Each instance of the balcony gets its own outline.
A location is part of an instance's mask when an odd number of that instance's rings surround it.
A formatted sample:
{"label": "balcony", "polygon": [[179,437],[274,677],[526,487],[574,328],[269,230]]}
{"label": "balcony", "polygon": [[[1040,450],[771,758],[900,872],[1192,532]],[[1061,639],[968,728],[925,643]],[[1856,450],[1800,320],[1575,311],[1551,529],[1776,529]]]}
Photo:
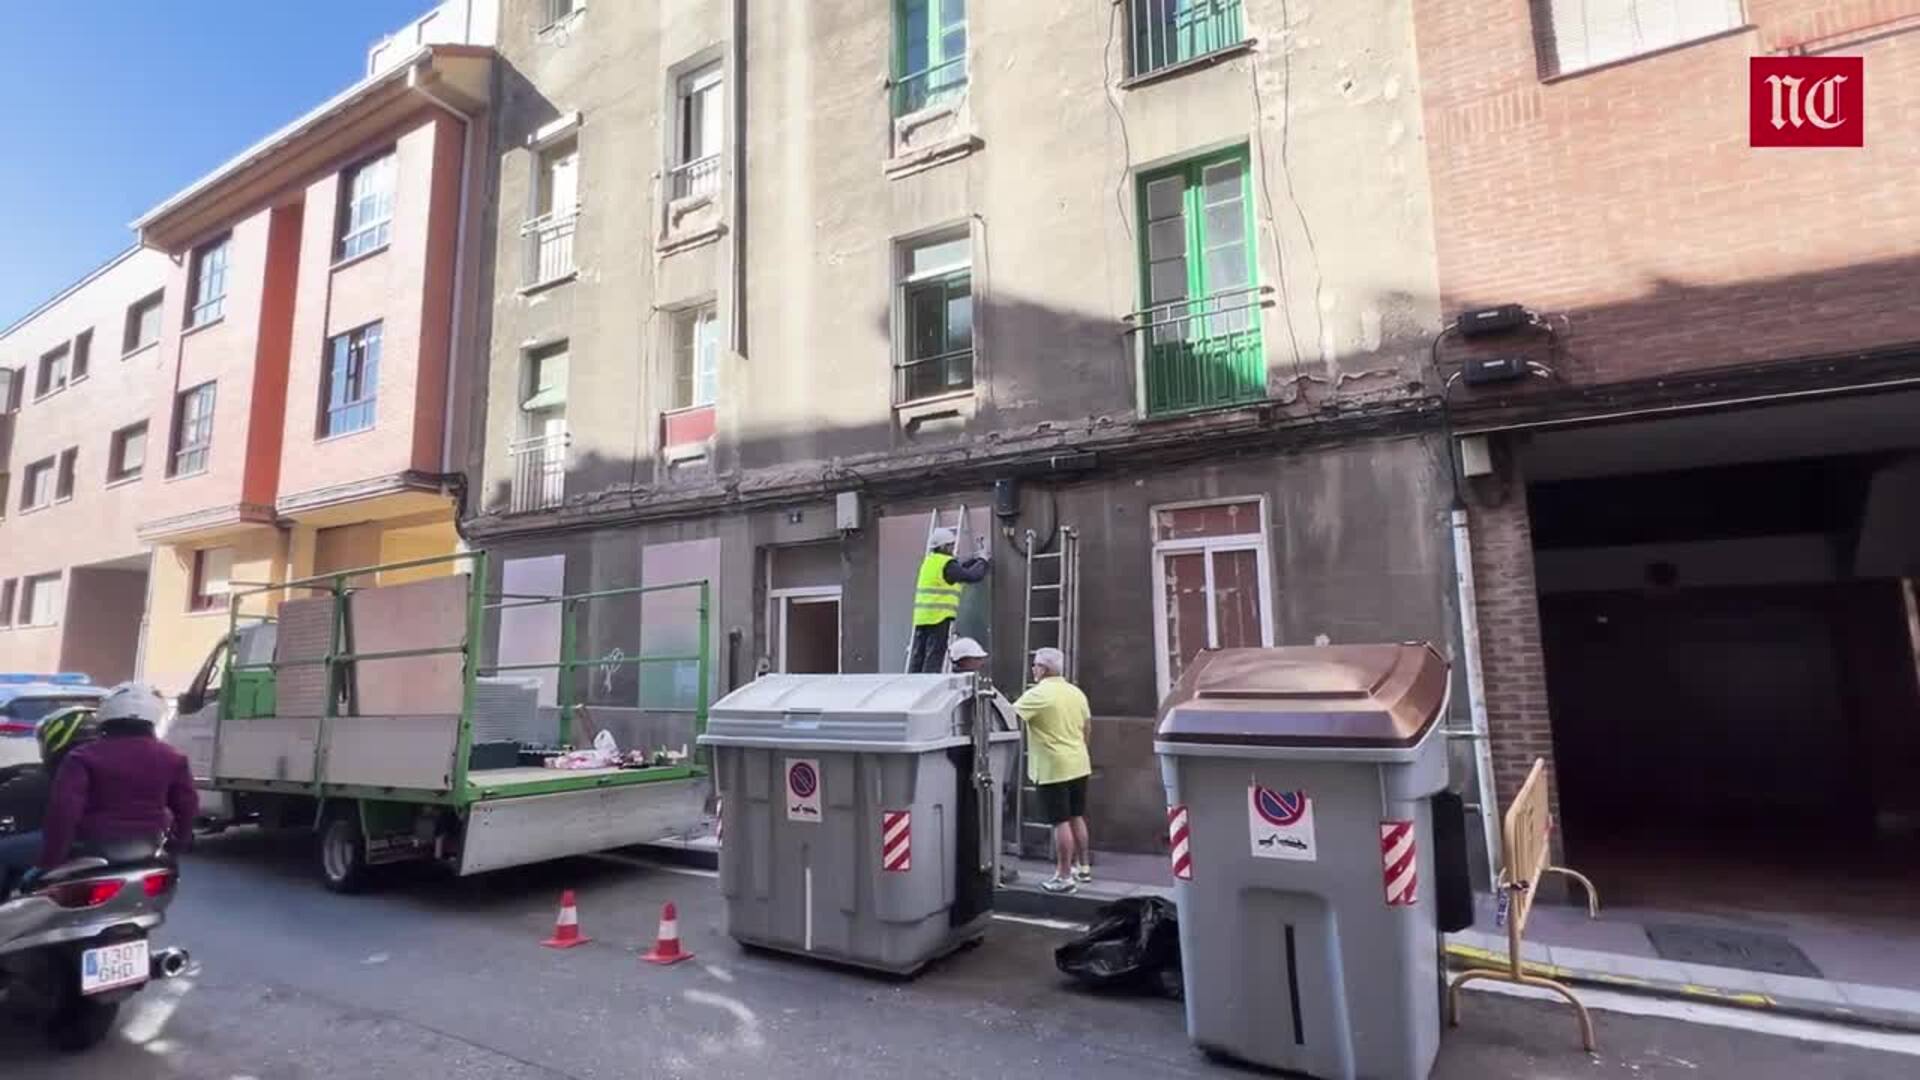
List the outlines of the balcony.
{"label": "balcony", "polygon": [[1133,32],[1132,73],[1134,79],[1177,68],[1241,44],[1246,40],[1241,0],[1130,0]]}
{"label": "balcony", "polygon": [[721,158],[717,153],[692,160],[676,166],[669,170],[669,198],[675,201],[705,196],[710,197],[717,194],[720,188]]}
{"label": "balcony", "polygon": [[575,273],[574,240],[578,213],[546,214],[526,222],[522,227],[525,260],[524,289],[535,289],[570,278]]}
{"label": "balcony", "polygon": [[899,77],[893,84],[893,111],[895,117],[904,117],[939,105],[948,104],[964,94],[968,82],[967,58],[964,54],[911,74]]}
{"label": "balcony", "polygon": [[569,432],[562,430],[514,440],[508,444],[512,475],[509,511],[523,513],[558,507],[564,500],[566,469],[571,436]]}
{"label": "balcony", "polygon": [[1161,415],[1248,403],[1267,397],[1267,372],[1260,330],[1260,309],[1266,305],[1269,287],[1251,286],[1156,304],[1126,317],[1138,342],[1144,408],[1146,415]]}

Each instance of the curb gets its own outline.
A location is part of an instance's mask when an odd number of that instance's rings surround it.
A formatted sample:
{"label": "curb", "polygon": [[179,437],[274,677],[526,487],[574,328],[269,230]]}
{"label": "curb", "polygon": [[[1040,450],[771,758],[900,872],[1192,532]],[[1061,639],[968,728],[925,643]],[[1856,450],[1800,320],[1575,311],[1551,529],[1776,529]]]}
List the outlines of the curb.
{"label": "curb", "polygon": [[635,844],[634,850],[659,863],[704,870],[717,871],[719,867],[718,850],[710,848],[697,848],[678,842]]}
{"label": "curb", "polygon": [[[1575,986],[1590,986],[1650,997],[1699,1003],[1907,1034],[1920,1034],[1920,1015],[1798,998],[1783,998],[1759,993],[1597,972],[1525,960],[1521,966],[1526,973],[1554,979]],[[1447,944],[1446,953],[1456,971],[1471,967],[1504,969],[1509,965],[1507,955],[1460,944]]]}

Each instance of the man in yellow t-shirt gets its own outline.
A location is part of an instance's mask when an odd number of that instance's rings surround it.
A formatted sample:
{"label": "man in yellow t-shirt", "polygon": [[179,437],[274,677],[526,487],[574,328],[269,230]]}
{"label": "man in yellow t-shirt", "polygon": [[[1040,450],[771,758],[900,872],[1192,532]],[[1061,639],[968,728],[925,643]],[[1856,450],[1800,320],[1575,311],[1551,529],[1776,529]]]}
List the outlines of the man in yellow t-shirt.
{"label": "man in yellow t-shirt", "polygon": [[1091,879],[1088,832],[1085,819],[1087,787],[1091,769],[1088,739],[1090,708],[1083,692],[1063,678],[1064,658],[1059,649],[1045,648],[1035,651],[1031,673],[1035,683],[1013,704],[1027,730],[1028,776],[1036,787],[1040,819],[1054,827],[1056,874],[1041,887],[1053,893],[1072,893],[1080,882]]}

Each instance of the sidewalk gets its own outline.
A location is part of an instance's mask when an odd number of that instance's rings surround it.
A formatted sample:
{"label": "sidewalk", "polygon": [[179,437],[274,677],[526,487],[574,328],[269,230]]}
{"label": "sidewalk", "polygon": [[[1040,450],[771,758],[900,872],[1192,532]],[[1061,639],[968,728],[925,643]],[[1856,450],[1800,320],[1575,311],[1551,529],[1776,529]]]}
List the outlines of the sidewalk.
{"label": "sidewalk", "polygon": [[[1522,955],[1529,971],[1566,982],[1908,1032],[1920,1032],[1920,936],[1794,914],[1703,914],[1628,907],[1602,908],[1598,919],[1588,919],[1585,907],[1545,905],[1534,908]],[[1001,887],[995,906],[1006,913],[1076,922],[1088,922],[1101,906],[1129,896],[1174,896],[1172,873],[1164,856],[1095,851],[1094,879],[1069,894],[1047,893],[1039,884],[1054,873],[1051,862],[1002,857],[1002,866],[1014,868],[1018,879]],[[1819,977],[1663,958],[1649,933],[1648,927],[1730,932],[1736,941],[1756,935],[1788,945]],[[1489,895],[1476,895],[1476,926],[1448,937],[1448,953],[1456,969],[1506,964],[1507,941]],[[708,830],[666,839],[651,847],[658,856],[710,868],[717,865],[718,843]],[[1780,967],[1765,957],[1748,957],[1752,967]]]}
{"label": "sidewalk", "polygon": [[[1589,920],[1585,908],[1543,905],[1534,909],[1522,955],[1530,971],[1567,982],[1920,1033],[1920,936],[1865,931],[1799,916],[1717,916],[1630,908],[1602,909],[1598,920]],[[1095,879],[1070,895],[1051,895],[1038,887],[1053,871],[1050,863],[1019,860],[1020,880],[1001,889],[998,907],[1005,911],[1084,922],[1102,905],[1129,895],[1173,895],[1173,881],[1165,857],[1095,852]],[[1815,978],[1694,962],[1682,963],[1662,957],[1647,932],[1647,926],[1681,926],[1784,938],[1821,974]],[[1507,949],[1505,929],[1497,927],[1492,897],[1478,895],[1475,927],[1448,937],[1448,953],[1456,968],[1504,965]]]}

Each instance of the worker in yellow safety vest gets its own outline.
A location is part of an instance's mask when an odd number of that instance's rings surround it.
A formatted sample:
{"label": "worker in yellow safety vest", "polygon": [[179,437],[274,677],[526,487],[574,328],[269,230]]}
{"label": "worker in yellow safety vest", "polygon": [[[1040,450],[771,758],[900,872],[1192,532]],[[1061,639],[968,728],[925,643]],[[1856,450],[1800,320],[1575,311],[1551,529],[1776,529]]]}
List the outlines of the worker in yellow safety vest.
{"label": "worker in yellow safety vest", "polygon": [[919,568],[913,612],[913,637],[908,669],[909,673],[939,673],[944,665],[952,624],[957,616],[964,585],[984,581],[990,565],[983,553],[967,559],[955,559],[954,550],[959,538],[955,529],[942,527],[932,531],[929,538],[929,548]]}

